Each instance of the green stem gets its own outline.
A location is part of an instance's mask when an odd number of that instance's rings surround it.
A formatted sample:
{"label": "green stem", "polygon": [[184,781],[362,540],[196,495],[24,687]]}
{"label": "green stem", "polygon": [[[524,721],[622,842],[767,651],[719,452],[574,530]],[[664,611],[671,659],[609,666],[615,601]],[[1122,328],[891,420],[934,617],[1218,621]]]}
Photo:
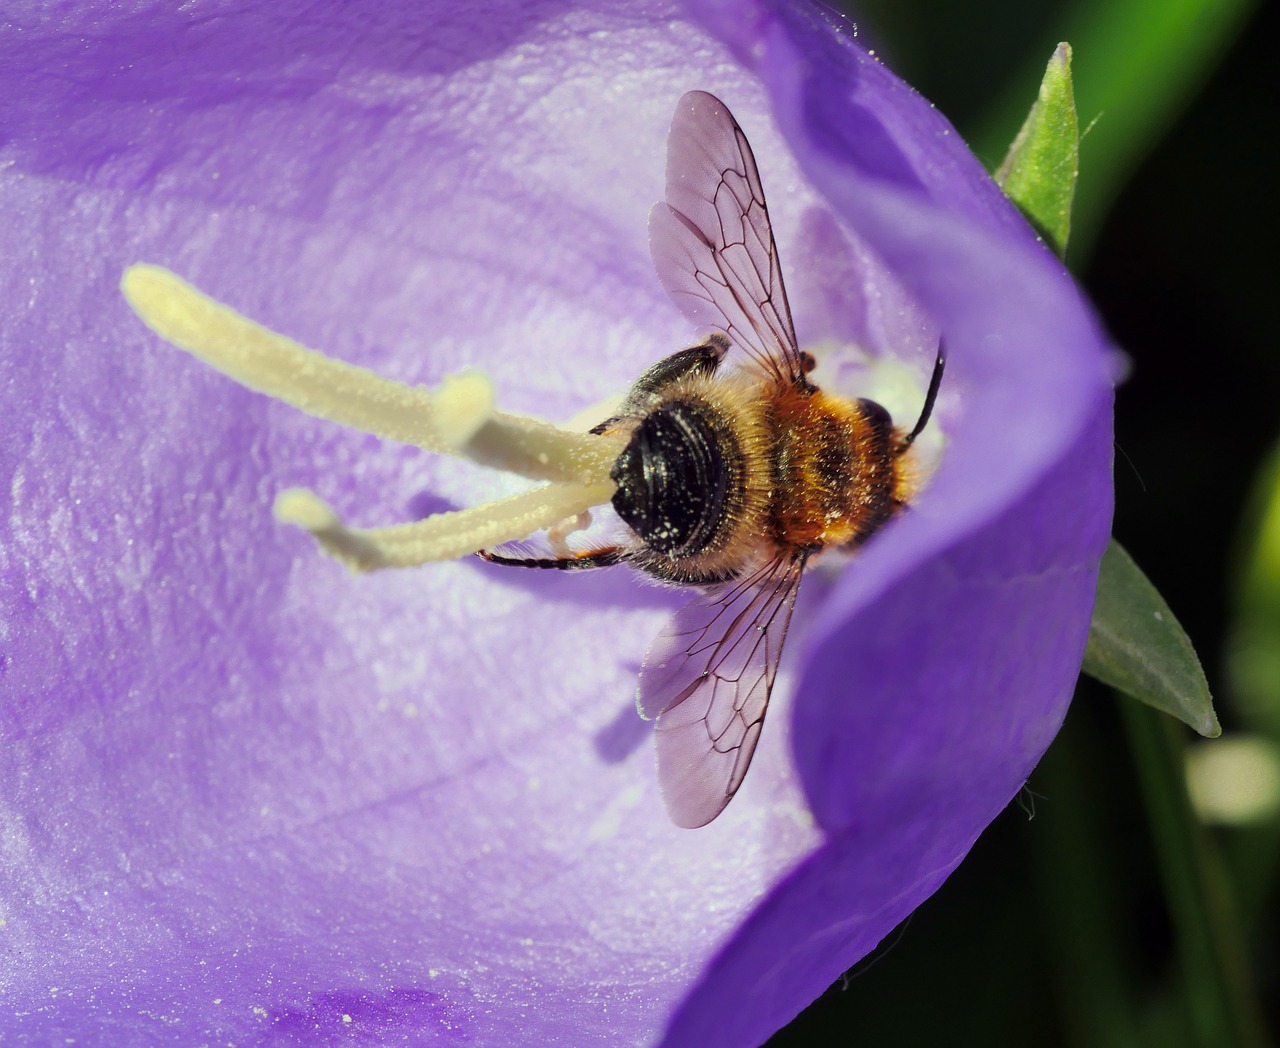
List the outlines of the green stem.
{"label": "green stem", "polygon": [[1267,1043],[1230,889],[1214,844],[1191,810],[1183,774],[1181,729],[1171,719],[1128,700],[1118,702],[1134,756],[1180,956],[1191,1024],[1199,1043],[1214,1048],[1261,1048]]}
{"label": "green stem", "polygon": [[[1082,1048],[1129,1048],[1140,1043],[1134,1008],[1134,942],[1127,929],[1126,906],[1118,887],[1125,876],[1112,843],[1117,829],[1109,823],[1105,793],[1113,780],[1100,781],[1096,773],[1097,748],[1081,719],[1085,714],[1079,697],[1056,740],[1033,775],[1032,786],[1046,797],[1044,816],[1033,821],[1033,846],[1049,955],[1064,1043]],[[1091,699],[1099,688],[1081,682]]]}

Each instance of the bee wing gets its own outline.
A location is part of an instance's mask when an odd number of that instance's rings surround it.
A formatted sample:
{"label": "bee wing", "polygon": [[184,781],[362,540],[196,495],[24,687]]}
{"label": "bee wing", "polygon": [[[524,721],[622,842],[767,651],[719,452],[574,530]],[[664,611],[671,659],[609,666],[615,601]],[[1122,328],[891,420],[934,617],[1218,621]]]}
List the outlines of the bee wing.
{"label": "bee wing", "polygon": [[665,203],[657,203],[650,213],[650,249],[661,282],[677,305],[695,323],[719,328],[779,381],[800,382],[803,371],[765,198],[753,153],[743,132],[724,103],[706,92],[694,91],[684,95],[677,106],[668,141]]}
{"label": "bee wing", "polygon": [[639,677],[638,708],[644,718],[654,718],[659,780],[670,816],[677,825],[693,829],[711,822],[732,798],[745,777],[761,731],[804,564],[804,554],[779,556],[751,574],[703,595],[680,609],[651,645]]}

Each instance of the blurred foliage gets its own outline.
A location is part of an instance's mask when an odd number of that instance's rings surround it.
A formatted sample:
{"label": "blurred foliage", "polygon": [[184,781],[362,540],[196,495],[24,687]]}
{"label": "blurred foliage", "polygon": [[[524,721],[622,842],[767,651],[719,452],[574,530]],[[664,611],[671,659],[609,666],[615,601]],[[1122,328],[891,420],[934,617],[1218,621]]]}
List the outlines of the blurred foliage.
{"label": "blurred foliage", "polygon": [[1257,0],[1048,0],[1032,5],[1008,0],[975,0],[961,5],[939,0],[865,0],[847,5],[867,43],[882,51],[891,67],[944,110],[989,169],[993,171],[1020,126],[1043,75],[1045,58],[1059,41],[1073,47],[1078,114],[1087,138],[1081,161],[1087,176],[1081,181],[1074,210],[1079,258],[1093,242],[1110,208],[1131,175],[1212,74],[1258,4]]}
{"label": "blurred foliage", "polygon": [[1239,556],[1235,584],[1235,618],[1229,639],[1227,668],[1234,693],[1238,697],[1242,714],[1251,726],[1275,738],[1280,738],[1280,443],[1276,444],[1259,472],[1245,515],[1245,524],[1238,544]]}
{"label": "blurred foliage", "polygon": [[[1117,535],[1177,612],[1203,660],[1227,737],[1247,732],[1280,750],[1280,369],[1273,307],[1280,150],[1270,48],[1280,21],[1275,8],[1242,0],[1056,0],[1031,6],[1006,0],[867,0],[856,9],[861,39],[946,113],[992,170],[1020,127],[1054,46],[1070,42],[1083,139],[1069,260],[1133,368],[1117,395]],[[775,1048],[819,1044],[921,1045],[1221,1046],[1267,1043],[1280,1020],[1280,822],[1206,826],[1192,814],[1181,768],[1187,730],[1083,680],[1063,730],[1018,801],[981,838],[959,870],[884,945],[769,1043]]]}

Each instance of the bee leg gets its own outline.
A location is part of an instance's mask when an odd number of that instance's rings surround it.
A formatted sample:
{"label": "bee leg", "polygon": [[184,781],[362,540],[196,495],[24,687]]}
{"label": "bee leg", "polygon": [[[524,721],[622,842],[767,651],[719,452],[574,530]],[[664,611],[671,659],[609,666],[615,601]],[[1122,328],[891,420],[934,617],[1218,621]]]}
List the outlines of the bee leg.
{"label": "bee leg", "polygon": [[594,427],[590,432],[594,434],[603,434],[621,419],[636,416],[643,413],[646,406],[668,386],[688,375],[708,375],[714,372],[729,349],[729,341],[723,334],[712,333],[704,343],[667,356],[646,370],[631,387],[617,415]]}
{"label": "bee leg", "polygon": [[488,562],[508,566],[528,568],[568,570],[583,570],[613,566],[627,559],[629,554],[626,548],[621,546],[614,546],[595,551],[578,554],[562,558],[526,558],[505,556],[485,550],[476,551],[475,555]]}

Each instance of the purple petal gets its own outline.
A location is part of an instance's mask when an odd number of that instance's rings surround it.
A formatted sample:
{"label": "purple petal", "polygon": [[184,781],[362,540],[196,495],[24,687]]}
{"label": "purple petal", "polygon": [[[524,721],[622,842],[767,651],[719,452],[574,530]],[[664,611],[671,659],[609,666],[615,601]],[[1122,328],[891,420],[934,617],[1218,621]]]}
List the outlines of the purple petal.
{"label": "purple petal", "polygon": [[[661,6],[284,4],[30,9],[1,43],[4,195],[0,462],[11,496],[0,534],[0,713],[7,997],[15,1041],[217,1042],[620,1043],[756,1043],[799,1009],[936,886],[1027,772],[1056,727],[1074,674],[1108,517],[1109,390],[1099,336],[1074,291],[929,106],[865,56],[790,13],[723,4],[726,44],[752,67],[734,68],[723,45]],[[787,706],[773,713],[743,791],[716,824],[693,834],[670,826],[657,793],[648,736],[628,733],[642,652],[683,595],[639,588],[627,574],[518,579],[471,563],[355,579],[269,517],[274,493],[306,483],[361,524],[385,523],[503,493],[509,482],[311,420],[238,388],[148,335],[115,289],[124,265],[163,263],[257,320],[336,355],[416,383],[474,364],[496,376],[503,406],[561,418],[623,387],[651,361],[694,337],[649,265],[644,215],[662,189],[663,144],[675,98],[693,86],[714,90],[734,108],[760,159],[803,336],[800,302],[828,303],[821,334],[850,332],[820,272],[832,212],[860,237],[848,254],[865,290],[879,278],[946,332],[952,355],[940,418],[951,444],[927,497],[828,590],[807,584],[791,639],[795,762],[788,751]],[[925,366],[930,347],[920,316],[897,328],[873,311],[858,325]],[[761,84],[808,179],[808,189],[768,122]]]}

